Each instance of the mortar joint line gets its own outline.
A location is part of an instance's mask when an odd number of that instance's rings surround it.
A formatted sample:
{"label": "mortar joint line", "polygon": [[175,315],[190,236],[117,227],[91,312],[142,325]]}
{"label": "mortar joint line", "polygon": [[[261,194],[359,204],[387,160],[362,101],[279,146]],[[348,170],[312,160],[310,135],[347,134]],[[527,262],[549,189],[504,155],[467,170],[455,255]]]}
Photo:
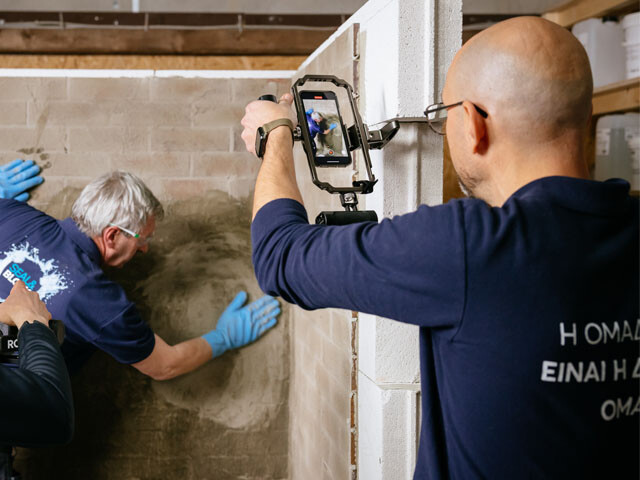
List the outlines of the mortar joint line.
{"label": "mortar joint line", "polygon": [[385,390],[405,390],[411,392],[421,392],[420,383],[393,383],[391,382],[387,383],[383,382],[379,382],[374,379],[365,372],[360,369],[359,368],[358,372],[368,379],[376,386],[380,389]]}

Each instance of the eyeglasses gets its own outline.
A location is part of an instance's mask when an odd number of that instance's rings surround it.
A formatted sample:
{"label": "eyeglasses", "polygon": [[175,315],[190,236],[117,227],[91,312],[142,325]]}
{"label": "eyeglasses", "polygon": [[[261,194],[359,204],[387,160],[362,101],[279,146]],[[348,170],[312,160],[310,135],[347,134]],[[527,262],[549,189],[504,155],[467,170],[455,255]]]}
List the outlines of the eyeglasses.
{"label": "eyeglasses", "polygon": [[[446,129],[446,122],[448,111],[449,109],[463,104],[464,100],[456,103],[445,105],[441,102],[431,105],[424,111],[428,124],[432,131],[440,135],[445,135]],[[473,104],[477,112],[484,118],[488,118],[488,113],[481,109],[477,105]]]}
{"label": "eyeglasses", "polygon": [[151,236],[144,238],[139,234],[121,226],[117,225],[113,223],[109,223],[109,225],[117,228],[127,235],[136,239],[138,246],[142,247],[146,245],[150,242]]}

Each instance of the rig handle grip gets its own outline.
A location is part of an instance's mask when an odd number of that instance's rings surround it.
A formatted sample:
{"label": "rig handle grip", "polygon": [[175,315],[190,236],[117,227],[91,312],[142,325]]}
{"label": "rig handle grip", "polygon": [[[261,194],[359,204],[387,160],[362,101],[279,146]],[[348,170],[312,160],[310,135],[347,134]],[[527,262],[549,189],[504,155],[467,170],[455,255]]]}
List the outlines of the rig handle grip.
{"label": "rig handle grip", "polygon": [[278,103],[277,98],[275,95],[271,94],[264,94],[266,95],[261,95],[258,99],[258,100],[265,101],[270,101],[276,103]]}
{"label": "rig handle grip", "polygon": [[322,211],[316,218],[316,225],[346,225],[355,223],[372,221],[378,223],[378,218],[375,211]]}

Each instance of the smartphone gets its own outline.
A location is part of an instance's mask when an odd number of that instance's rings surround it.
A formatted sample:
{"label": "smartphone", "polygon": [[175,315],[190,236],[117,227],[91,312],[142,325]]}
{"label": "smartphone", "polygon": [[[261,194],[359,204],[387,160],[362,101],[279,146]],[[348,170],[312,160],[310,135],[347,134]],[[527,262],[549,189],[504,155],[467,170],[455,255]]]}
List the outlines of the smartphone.
{"label": "smartphone", "polygon": [[330,91],[299,91],[306,117],[306,124],[309,134],[314,162],[317,167],[344,167],[351,164],[351,156],[348,148],[346,131],[339,110],[336,94]]}

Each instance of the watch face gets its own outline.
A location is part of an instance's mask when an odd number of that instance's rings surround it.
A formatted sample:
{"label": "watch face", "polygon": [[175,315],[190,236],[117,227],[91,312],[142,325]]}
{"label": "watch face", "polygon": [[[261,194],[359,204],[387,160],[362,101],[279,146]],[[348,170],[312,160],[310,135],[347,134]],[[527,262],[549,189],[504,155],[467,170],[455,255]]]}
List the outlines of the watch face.
{"label": "watch face", "polygon": [[262,126],[257,128],[257,133],[255,143],[255,147],[256,155],[261,158],[263,157],[266,144],[267,133],[264,130]]}

